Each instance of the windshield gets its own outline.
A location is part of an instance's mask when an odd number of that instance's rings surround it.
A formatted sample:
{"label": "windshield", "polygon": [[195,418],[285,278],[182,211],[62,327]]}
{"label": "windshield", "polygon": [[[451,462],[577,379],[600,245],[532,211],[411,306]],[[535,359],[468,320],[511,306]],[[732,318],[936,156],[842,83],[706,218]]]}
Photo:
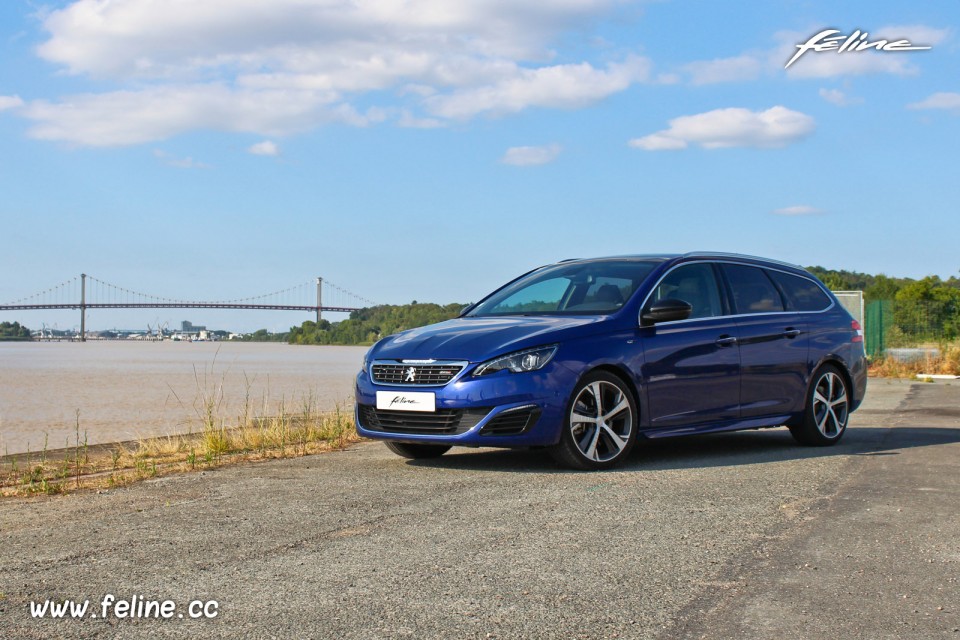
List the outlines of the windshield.
{"label": "windshield", "polygon": [[602,315],[616,312],[626,303],[656,265],[658,261],[618,260],[609,260],[558,264],[539,269],[523,277],[487,298],[467,313],[466,317],[477,317],[511,315]]}

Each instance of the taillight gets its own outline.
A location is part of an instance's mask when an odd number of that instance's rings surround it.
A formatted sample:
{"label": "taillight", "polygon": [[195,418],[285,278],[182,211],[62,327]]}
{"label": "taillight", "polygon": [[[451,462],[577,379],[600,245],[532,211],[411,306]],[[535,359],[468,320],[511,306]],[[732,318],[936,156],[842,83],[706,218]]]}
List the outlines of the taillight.
{"label": "taillight", "polygon": [[851,328],[855,333],[851,341],[855,343],[863,342],[864,338],[864,333],[861,325],[857,320],[853,320],[851,324]]}

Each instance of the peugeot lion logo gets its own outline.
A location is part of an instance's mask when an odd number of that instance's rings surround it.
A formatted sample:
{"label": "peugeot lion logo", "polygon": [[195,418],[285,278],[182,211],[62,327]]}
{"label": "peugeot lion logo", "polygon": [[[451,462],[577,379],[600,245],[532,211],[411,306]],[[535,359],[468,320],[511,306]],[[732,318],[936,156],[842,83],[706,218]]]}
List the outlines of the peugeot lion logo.
{"label": "peugeot lion logo", "polygon": [[409,367],[405,372],[404,382],[415,382],[417,372],[415,367]]}

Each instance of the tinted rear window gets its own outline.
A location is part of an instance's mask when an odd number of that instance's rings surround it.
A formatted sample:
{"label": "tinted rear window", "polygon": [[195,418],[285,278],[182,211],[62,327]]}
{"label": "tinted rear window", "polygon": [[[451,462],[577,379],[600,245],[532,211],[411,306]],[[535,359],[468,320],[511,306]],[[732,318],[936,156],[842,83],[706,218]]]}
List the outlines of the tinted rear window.
{"label": "tinted rear window", "polygon": [[797,311],[821,311],[830,306],[831,301],[827,294],[812,280],[802,277],[782,272],[772,270],[767,272],[785,294],[790,310]]}
{"label": "tinted rear window", "polygon": [[724,264],[723,268],[726,273],[733,292],[735,309],[738,314],[764,313],[784,311],[784,307],[780,294],[775,286],[762,269],[744,265]]}

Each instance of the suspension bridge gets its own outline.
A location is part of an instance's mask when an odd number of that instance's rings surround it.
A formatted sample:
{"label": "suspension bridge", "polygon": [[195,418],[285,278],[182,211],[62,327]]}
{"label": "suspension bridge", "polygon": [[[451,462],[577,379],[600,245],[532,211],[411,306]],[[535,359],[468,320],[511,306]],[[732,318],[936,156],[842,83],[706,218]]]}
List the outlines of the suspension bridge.
{"label": "suspension bridge", "polygon": [[376,303],[321,278],[273,292],[243,298],[224,300],[186,300],[147,294],[110,283],[87,274],[83,274],[49,288],[0,306],[0,311],[15,310],[80,310],[80,341],[86,338],[86,313],[88,309],[139,309],[143,308],[192,309],[232,309],[274,311],[301,311],[315,313],[318,323],[322,318],[322,312],[352,312]]}

